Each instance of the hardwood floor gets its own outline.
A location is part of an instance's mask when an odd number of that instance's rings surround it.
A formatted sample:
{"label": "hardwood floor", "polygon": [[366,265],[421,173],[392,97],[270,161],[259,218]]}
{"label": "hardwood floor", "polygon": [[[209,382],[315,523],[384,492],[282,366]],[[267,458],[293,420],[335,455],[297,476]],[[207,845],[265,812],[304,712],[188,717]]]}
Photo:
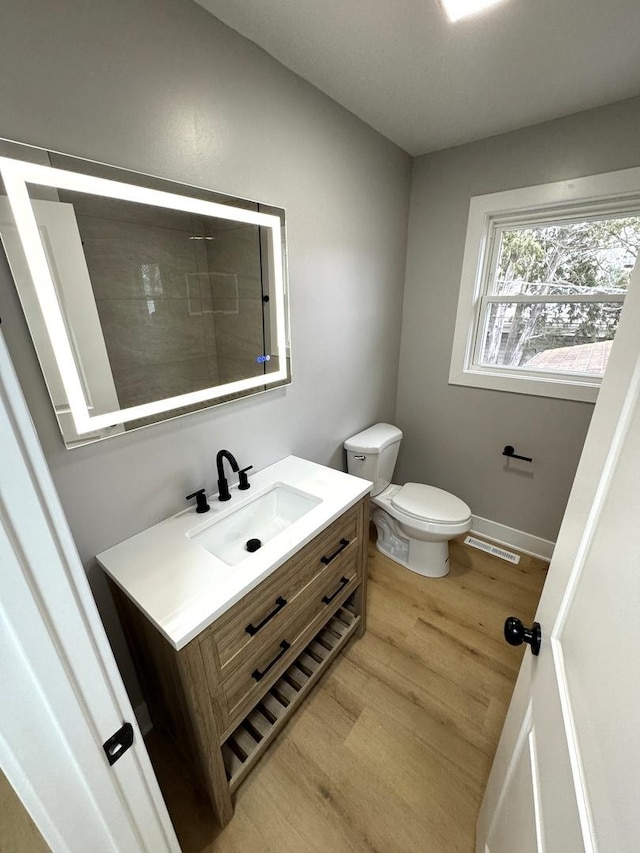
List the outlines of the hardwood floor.
{"label": "hardwood floor", "polygon": [[0,771],[0,853],[48,853],[49,848],[15,791],[2,771]]}
{"label": "hardwood floor", "polygon": [[512,614],[531,623],[546,574],[546,563],[523,555],[518,567],[464,545],[461,540],[451,544],[452,571],[445,579],[423,579],[382,556],[371,542],[368,629],[364,637],[351,642],[238,791],[234,818],[223,831],[214,825],[207,803],[194,789],[160,737],[152,733],[148,745],[184,853],[404,853],[472,853],[474,846],[476,816],[524,649],[507,646],[501,634],[505,617]]}

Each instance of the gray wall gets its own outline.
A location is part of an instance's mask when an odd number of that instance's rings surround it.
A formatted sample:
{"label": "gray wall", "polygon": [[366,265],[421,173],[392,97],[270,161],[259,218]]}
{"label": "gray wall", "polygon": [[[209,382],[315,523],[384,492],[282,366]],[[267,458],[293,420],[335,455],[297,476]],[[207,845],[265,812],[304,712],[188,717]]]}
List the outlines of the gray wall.
{"label": "gray wall", "polygon": [[[640,165],[640,98],[627,101],[422,157],[414,161],[396,421],[405,433],[397,470],[397,482],[420,480],[451,491],[463,498],[477,515],[547,539],[556,538],[592,412],[590,404],[447,385],[470,196],[632,167]],[[534,465],[506,466],[500,450],[510,443],[520,452],[534,457]]]}
{"label": "gray wall", "polygon": [[184,507],[184,495],[202,485],[213,491],[215,452],[228,447],[242,464],[260,468],[292,452],[340,468],[343,439],[375,420],[394,419],[411,166],[409,156],[188,0],[130,0],[118,3],[72,0],[44,3],[33,0],[4,0],[0,38],[0,135],[26,142],[281,206],[287,210],[292,331],[293,385],[71,451],[64,449],[5,263],[0,263],[0,311],[4,332],[72,530],[134,701],[139,699],[102,576],[92,560],[94,554]]}

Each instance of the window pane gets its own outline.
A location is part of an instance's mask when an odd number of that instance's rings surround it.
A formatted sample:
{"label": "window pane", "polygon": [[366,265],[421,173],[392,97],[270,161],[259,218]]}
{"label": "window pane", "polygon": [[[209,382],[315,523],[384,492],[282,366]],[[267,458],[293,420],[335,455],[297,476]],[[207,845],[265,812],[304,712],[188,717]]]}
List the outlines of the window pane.
{"label": "window pane", "polygon": [[583,303],[489,303],[481,330],[482,344],[479,362],[485,366],[505,366],[530,370],[602,376],[622,309],[622,303]]}
{"label": "window pane", "polygon": [[625,217],[594,221],[577,222],[502,230],[496,270],[490,292],[501,294],[561,295],[602,293],[606,294],[625,293],[640,245],[640,217]]}

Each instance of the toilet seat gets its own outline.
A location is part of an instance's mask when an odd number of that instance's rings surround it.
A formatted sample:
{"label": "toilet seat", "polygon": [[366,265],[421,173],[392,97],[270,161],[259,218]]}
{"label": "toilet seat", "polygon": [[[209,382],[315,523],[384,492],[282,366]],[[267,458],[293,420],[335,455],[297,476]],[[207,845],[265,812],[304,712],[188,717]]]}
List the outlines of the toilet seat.
{"label": "toilet seat", "polygon": [[461,499],[441,489],[423,484],[415,483],[407,483],[396,492],[391,499],[392,506],[399,511],[417,520],[432,522],[439,524],[460,524],[466,522],[471,516],[471,510]]}

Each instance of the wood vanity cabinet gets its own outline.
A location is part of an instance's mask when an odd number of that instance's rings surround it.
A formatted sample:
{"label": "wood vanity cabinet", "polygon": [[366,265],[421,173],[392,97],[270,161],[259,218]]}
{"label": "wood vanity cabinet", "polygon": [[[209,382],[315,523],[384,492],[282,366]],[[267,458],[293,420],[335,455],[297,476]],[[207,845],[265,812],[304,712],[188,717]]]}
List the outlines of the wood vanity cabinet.
{"label": "wood vanity cabinet", "polygon": [[111,586],[154,724],[166,732],[181,750],[201,787],[207,792],[220,825],[225,825],[233,815],[232,798],[235,790],[323,672],[354,632],[361,636],[365,629],[367,546],[369,503],[368,496],[356,503],[178,652],[113,581]]}

